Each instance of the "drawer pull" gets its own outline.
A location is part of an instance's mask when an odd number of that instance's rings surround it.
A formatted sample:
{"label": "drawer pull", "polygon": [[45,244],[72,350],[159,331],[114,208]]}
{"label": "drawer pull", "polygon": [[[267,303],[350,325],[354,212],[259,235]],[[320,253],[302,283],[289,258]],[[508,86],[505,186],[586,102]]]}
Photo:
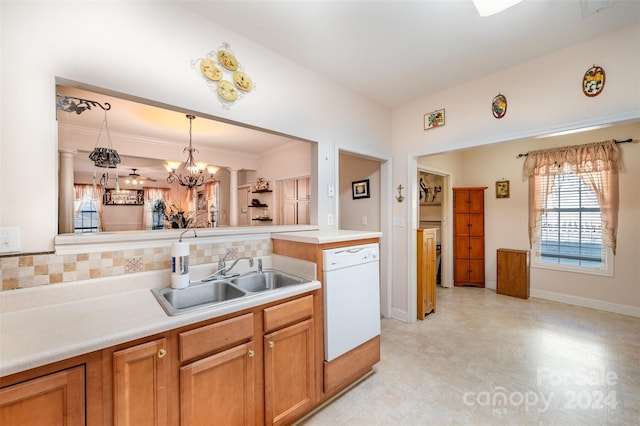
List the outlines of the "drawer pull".
{"label": "drawer pull", "polygon": [[159,358],[163,358],[166,355],[167,351],[163,348],[158,351],[158,356]]}
{"label": "drawer pull", "polygon": [[269,341],[268,344],[269,348],[273,348],[275,344],[273,341]]}
{"label": "drawer pull", "polygon": [[253,357],[255,355],[255,351],[253,350],[249,350],[248,352],[248,356],[251,357]]}

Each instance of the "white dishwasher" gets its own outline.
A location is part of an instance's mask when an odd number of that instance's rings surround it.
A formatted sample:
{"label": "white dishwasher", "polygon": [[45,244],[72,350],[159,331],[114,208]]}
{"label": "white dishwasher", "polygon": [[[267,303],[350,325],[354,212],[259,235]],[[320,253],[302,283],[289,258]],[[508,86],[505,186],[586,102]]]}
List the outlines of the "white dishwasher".
{"label": "white dishwasher", "polygon": [[379,249],[378,244],[364,244],[333,249],[323,250],[323,265],[324,281],[323,285],[324,305],[324,351],[325,361],[330,361],[380,334],[380,300],[379,277]]}

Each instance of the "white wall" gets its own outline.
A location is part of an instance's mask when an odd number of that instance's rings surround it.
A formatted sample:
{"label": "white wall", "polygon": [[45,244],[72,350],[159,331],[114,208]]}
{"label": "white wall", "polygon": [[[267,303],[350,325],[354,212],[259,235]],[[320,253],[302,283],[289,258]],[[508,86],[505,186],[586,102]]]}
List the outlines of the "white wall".
{"label": "white wall", "polygon": [[[392,263],[394,267],[392,297],[392,311],[396,317],[412,321],[409,308],[415,299],[415,260],[407,254],[415,245],[415,224],[417,220],[417,203],[415,199],[416,157],[497,142],[521,139],[560,130],[640,117],[640,26],[634,26],[560,51],[421,99],[393,110],[392,140],[393,158],[393,185],[402,184],[413,199],[402,204],[393,203],[392,217],[403,219],[406,226],[393,226],[392,245]],[[581,83],[584,72],[594,64],[603,66],[607,74],[606,88],[598,97],[588,98],[581,92]],[[446,121],[445,126],[425,131],[423,127],[423,114],[445,107]],[[508,98],[508,114],[499,120],[493,118],[490,107],[491,101],[500,92]],[[592,293],[576,288],[576,297],[592,297]],[[625,305],[640,307],[638,298],[624,301]],[[452,187],[461,183],[459,176],[454,174]],[[485,179],[493,185],[497,177],[492,174]],[[605,295],[612,304],[617,300]],[[515,235],[519,235],[525,231],[516,230]],[[640,250],[637,244],[631,251]]]}
{"label": "white wall", "polygon": [[[19,226],[22,231],[22,251],[29,252],[52,250],[57,227],[57,134],[55,116],[55,78],[59,77],[283,133],[318,142],[318,181],[315,189],[335,185],[335,145],[346,146],[353,152],[372,151],[390,156],[390,111],[353,95],[319,75],[210,21],[193,14],[174,3],[154,2],[1,2],[0,11],[2,28],[1,89],[0,226]],[[214,94],[191,67],[191,62],[218,48],[224,42],[228,42],[258,87],[227,111],[222,109]],[[336,199],[329,199],[325,190],[319,192],[318,214],[321,219],[336,213]],[[27,169],[40,172],[22,176],[17,186],[13,177]],[[36,195],[26,192],[24,188],[38,188]],[[326,220],[318,224],[327,228]]]}

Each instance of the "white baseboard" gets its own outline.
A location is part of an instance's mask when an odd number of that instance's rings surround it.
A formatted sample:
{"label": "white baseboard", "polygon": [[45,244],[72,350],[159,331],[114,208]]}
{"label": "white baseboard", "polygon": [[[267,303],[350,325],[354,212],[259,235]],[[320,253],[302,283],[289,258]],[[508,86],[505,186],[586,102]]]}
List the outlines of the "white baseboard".
{"label": "white baseboard", "polygon": [[404,322],[409,322],[408,318],[408,314],[407,311],[400,310],[398,309],[392,308],[391,313],[391,317],[394,319]]}
{"label": "white baseboard", "polygon": [[530,296],[542,299],[554,301],[579,306],[601,310],[614,313],[637,317],[640,317],[640,307],[638,307],[613,303],[575,296],[540,290],[530,289]]}

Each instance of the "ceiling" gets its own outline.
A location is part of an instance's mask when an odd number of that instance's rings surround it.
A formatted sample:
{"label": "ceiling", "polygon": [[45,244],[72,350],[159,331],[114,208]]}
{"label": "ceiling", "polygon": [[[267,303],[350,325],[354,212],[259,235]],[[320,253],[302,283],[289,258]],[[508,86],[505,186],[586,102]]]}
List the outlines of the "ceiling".
{"label": "ceiling", "polygon": [[[186,8],[317,72],[377,103],[391,108],[564,48],[640,22],[640,0],[525,0],[498,14],[481,18],[470,0],[374,1],[280,1],[197,1],[175,0]],[[585,62],[585,71],[592,64]]]}

